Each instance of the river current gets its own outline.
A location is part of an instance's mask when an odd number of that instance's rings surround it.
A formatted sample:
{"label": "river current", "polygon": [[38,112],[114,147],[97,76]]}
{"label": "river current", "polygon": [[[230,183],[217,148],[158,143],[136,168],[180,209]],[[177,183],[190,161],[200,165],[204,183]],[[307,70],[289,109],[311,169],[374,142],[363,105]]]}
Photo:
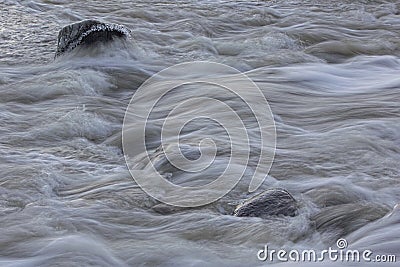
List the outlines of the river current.
{"label": "river current", "polygon": [[[338,238],[345,238],[352,249],[371,249],[376,254],[400,255],[400,186],[400,5],[397,1],[204,1],[88,1],[38,0],[30,1],[2,0],[0,4],[0,209],[0,266],[256,266],[266,264],[257,258],[257,252],[267,244],[274,249],[314,249],[318,251],[335,246]],[[121,130],[126,109],[133,94],[145,80],[166,67],[189,61],[208,61],[226,64],[244,73],[256,83],[268,101],[276,126],[276,150],[271,169],[261,187],[255,193],[249,193],[246,179],[221,199],[207,206],[185,209],[164,206],[141,190],[128,171],[121,144]],[[130,40],[76,49],[54,60],[58,31],[70,23],[92,18],[124,25],[132,31]],[[288,190],[299,203],[299,214],[294,217],[253,218],[231,216],[234,206],[262,190],[279,187]],[[162,172],[177,184],[193,185],[210,182],[219,175],[228,162],[229,150],[223,147],[216,155],[216,164],[199,174],[185,173],[165,163],[165,157],[155,155]],[[209,122],[195,119],[184,129],[186,142],[194,145],[207,136],[223,143],[224,132]],[[193,86],[178,93],[188,100],[200,94]],[[176,98],[170,97],[159,103],[162,109],[171,110],[176,104]],[[159,118],[153,118],[152,135],[160,136]],[[214,106],[193,105],[193,112]],[[215,97],[225,97],[223,92],[211,90]],[[246,120],[247,110],[239,110],[242,119]],[[149,146],[150,153],[157,153],[157,147]],[[234,98],[226,98],[229,103],[236,103]],[[144,94],[140,101],[149,101]]]}

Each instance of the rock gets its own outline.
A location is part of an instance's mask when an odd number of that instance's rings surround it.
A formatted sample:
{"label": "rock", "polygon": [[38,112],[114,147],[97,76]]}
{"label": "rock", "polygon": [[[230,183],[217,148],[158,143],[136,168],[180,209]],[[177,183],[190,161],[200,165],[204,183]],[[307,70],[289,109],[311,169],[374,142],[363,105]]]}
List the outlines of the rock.
{"label": "rock", "polygon": [[292,217],[297,215],[297,204],[296,200],[292,197],[290,193],[283,189],[278,188],[276,189],[270,189],[255,196],[245,201],[236,207],[234,211],[233,215],[239,217],[264,217],[281,215],[284,216],[292,216]]}
{"label": "rock", "polygon": [[320,233],[326,233],[332,236],[332,240],[336,240],[338,238],[346,235],[358,229],[371,222],[381,218],[389,211],[388,207],[374,203],[361,201],[361,202],[336,205],[323,208],[317,213],[311,217],[311,220],[315,222],[316,228]]}
{"label": "rock", "polygon": [[112,40],[117,37],[124,38],[130,37],[130,30],[122,25],[106,23],[95,20],[86,20],[69,25],[65,26],[59,33],[58,38],[58,44],[56,53],[55,58],[67,52],[71,51],[80,45],[85,44],[85,45],[100,41],[101,42],[107,42]]}
{"label": "rock", "polygon": [[317,206],[322,208],[331,206],[354,203],[361,201],[364,197],[362,192],[357,191],[352,187],[346,186],[346,184],[324,184],[324,185],[313,188],[304,193],[304,195],[310,198]]}
{"label": "rock", "polygon": [[168,215],[184,211],[189,209],[187,208],[179,207],[175,206],[167,205],[169,204],[159,203],[161,204],[157,204],[152,207],[152,210],[162,215]]}

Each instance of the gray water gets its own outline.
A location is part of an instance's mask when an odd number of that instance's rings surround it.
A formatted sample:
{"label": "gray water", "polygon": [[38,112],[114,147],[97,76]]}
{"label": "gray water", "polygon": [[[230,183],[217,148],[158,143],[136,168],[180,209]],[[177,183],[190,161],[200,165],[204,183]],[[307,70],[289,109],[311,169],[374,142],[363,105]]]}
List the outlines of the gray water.
{"label": "gray water", "polygon": [[[400,48],[400,4],[394,1],[184,1],[177,3],[166,1],[22,1],[0,1],[0,134],[0,266],[7,266],[251,266],[264,264],[257,259],[257,252],[267,244],[273,248],[321,250],[334,245],[338,237],[344,237],[355,248],[372,250],[376,253],[400,255],[400,210],[394,206],[400,202]],[[297,217],[239,218],[230,215],[236,204],[250,197],[246,181],[241,182],[232,192],[213,204],[194,209],[173,209],[162,205],[142,191],[129,174],[121,148],[121,129],[126,107],[135,91],[148,77],[168,66],[194,60],[205,60],[226,64],[246,73],[260,88],[269,102],[276,123],[277,149],[270,173],[256,193],[272,187],[286,188],[300,204]],[[90,17],[124,25],[132,30],[132,39],[75,51],[54,60],[58,31],[67,24]],[[160,160],[161,169],[177,183],[190,184],[214,179],[227,162],[228,152],[221,152],[216,159],[218,164],[197,176],[179,171]],[[194,143],[209,135],[217,138],[220,132],[198,120],[189,128],[187,138]],[[185,98],[195,97],[199,91],[188,90],[181,92]],[[170,109],[177,103],[166,98],[161,108]],[[160,131],[154,118],[154,136]]]}

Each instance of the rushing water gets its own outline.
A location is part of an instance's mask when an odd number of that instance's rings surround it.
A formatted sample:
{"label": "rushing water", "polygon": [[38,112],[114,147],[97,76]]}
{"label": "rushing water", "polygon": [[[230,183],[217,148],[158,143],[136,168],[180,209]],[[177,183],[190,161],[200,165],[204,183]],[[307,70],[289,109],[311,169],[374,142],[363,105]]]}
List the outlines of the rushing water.
{"label": "rushing water", "polygon": [[[400,256],[400,210],[393,207],[400,202],[400,4],[395,1],[184,1],[177,3],[166,1],[67,1],[61,0],[23,1],[0,1],[0,134],[0,266],[81,266],[90,265],[113,266],[244,266],[260,264],[256,253],[268,243],[272,248],[321,250],[334,245],[338,237],[345,237],[352,247]],[[128,173],[121,147],[121,131],[125,110],[136,89],[151,75],[168,66],[193,60],[207,60],[226,64],[246,73],[260,88],[269,102],[277,128],[277,150],[270,173],[258,192],[271,187],[286,188],[300,203],[299,215],[295,217],[239,218],[230,215],[235,205],[251,196],[246,183],[240,183],[230,194],[208,206],[191,209],[173,209],[159,204],[140,189]],[[58,31],[67,24],[89,18],[96,18],[125,25],[132,30],[132,40],[83,48],[54,60]],[[196,143],[204,137],[220,133],[200,120],[187,128],[189,141]],[[220,173],[227,160],[227,153],[221,152],[217,156],[218,165],[197,176],[194,182],[211,180]],[[179,183],[191,183],[193,176],[162,163],[161,168]],[[198,92],[194,89],[182,92],[186,98],[195,97]],[[173,98],[162,103],[167,110],[176,104]]]}

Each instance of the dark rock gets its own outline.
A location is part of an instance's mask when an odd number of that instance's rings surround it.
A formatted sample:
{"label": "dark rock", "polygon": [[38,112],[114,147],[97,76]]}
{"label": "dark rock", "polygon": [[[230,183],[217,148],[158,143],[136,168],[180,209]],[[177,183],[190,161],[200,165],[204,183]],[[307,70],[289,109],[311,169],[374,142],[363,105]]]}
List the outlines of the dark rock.
{"label": "dark rock", "polygon": [[86,45],[91,44],[95,42],[108,42],[112,40],[117,37],[130,37],[130,30],[124,26],[116,24],[111,24],[102,22],[95,20],[85,20],[80,22],[65,26],[59,33],[58,38],[58,44],[56,53],[55,57],[57,57],[76,48],[77,46],[85,44]]}
{"label": "dark rock", "polygon": [[234,216],[243,217],[263,217],[280,215],[287,216],[296,216],[297,212],[297,204],[296,200],[292,197],[290,193],[283,189],[278,188],[276,189],[270,189],[251,198],[238,205],[234,211]]}
{"label": "dark rock", "polygon": [[179,207],[175,206],[167,205],[169,204],[159,203],[161,204],[157,204],[152,207],[152,210],[162,215],[168,215],[184,211],[189,209],[187,208]]}

